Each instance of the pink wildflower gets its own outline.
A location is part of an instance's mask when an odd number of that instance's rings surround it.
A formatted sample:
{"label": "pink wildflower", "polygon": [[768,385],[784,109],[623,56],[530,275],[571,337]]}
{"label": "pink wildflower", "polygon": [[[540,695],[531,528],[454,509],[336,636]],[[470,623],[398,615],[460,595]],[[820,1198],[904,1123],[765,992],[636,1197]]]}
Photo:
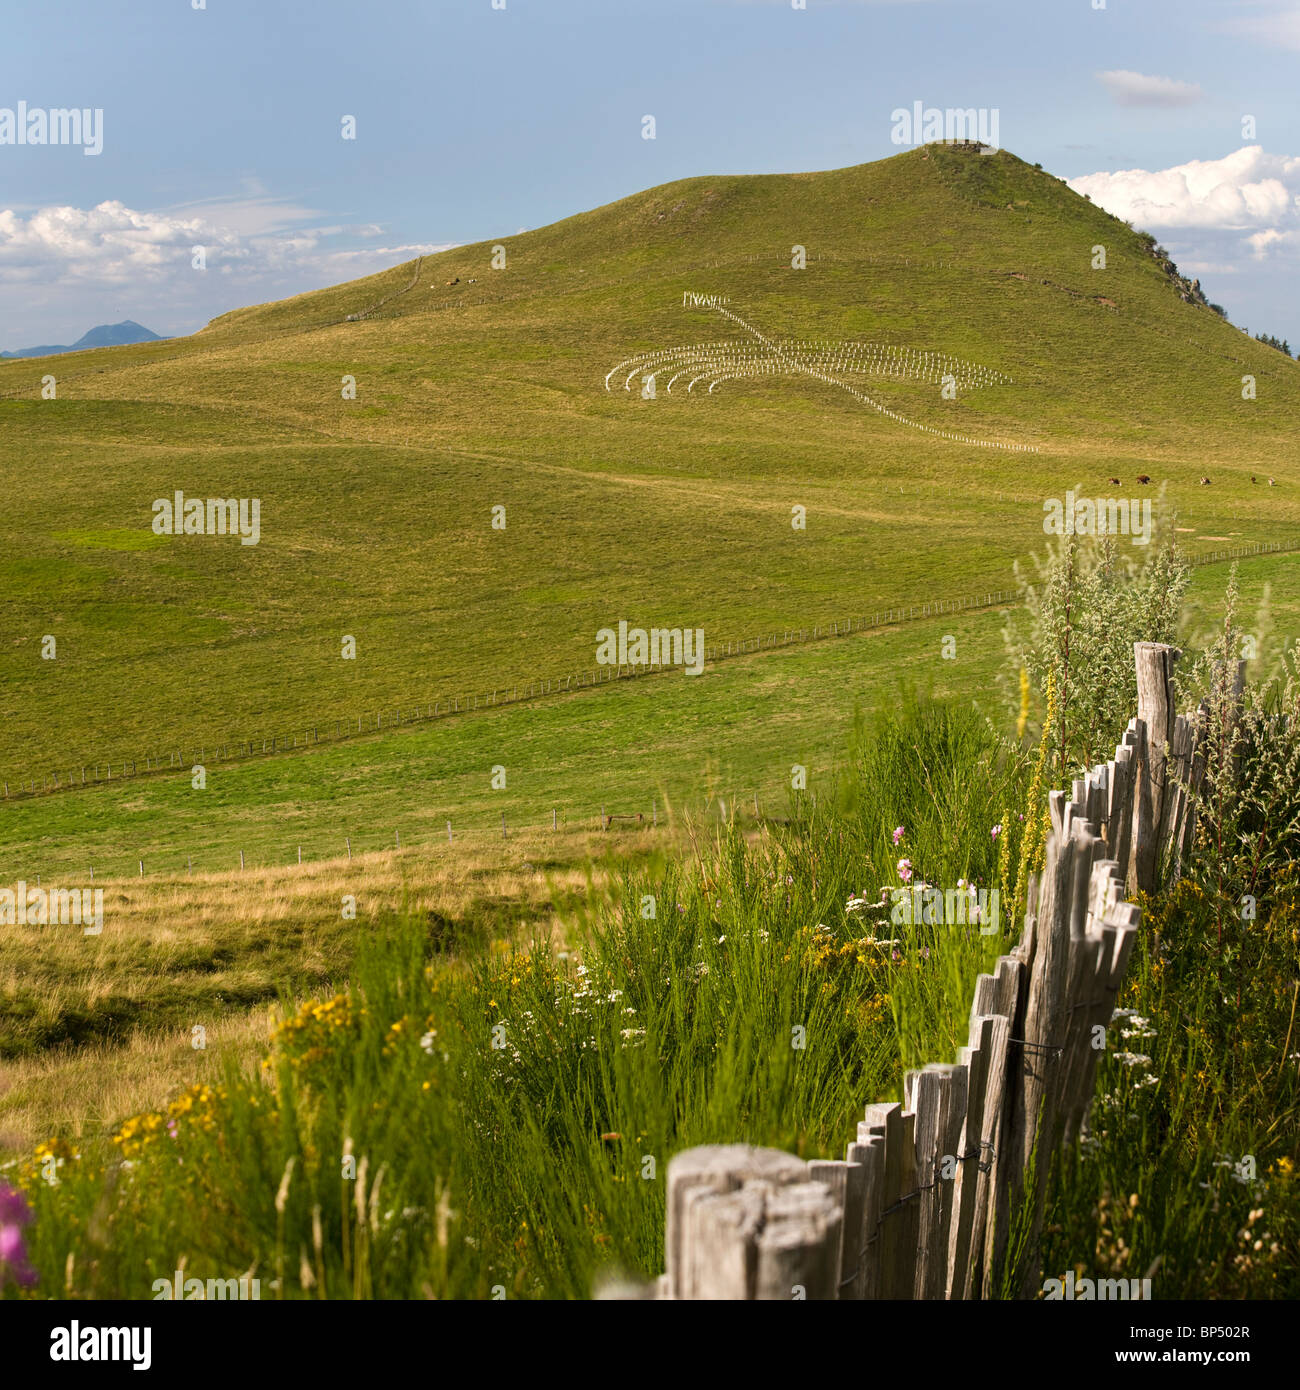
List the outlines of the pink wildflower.
{"label": "pink wildflower", "polygon": [[24,1194],[0,1181],[0,1285],[8,1275],[20,1285],[29,1287],[37,1283],[37,1273],[28,1261],[23,1236],[23,1227],[33,1219]]}

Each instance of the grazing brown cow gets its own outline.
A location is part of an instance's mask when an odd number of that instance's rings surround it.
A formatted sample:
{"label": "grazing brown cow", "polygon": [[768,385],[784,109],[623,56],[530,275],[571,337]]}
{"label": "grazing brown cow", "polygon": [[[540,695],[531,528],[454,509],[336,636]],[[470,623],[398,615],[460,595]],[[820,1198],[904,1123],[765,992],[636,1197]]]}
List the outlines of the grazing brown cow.
{"label": "grazing brown cow", "polygon": [[1251,475],[1251,484],[1257,484],[1257,479],[1255,475]]}
{"label": "grazing brown cow", "polygon": [[445,286],[452,286],[459,283],[459,276],[445,282]]}
{"label": "grazing brown cow", "polygon": [[1207,477],[1201,477],[1199,481],[1200,485],[1211,485],[1211,479]]}
{"label": "grazing brown cow", "polygon": [[1110,484],[1118,486],[1121,485],[1119,477],[1112,477],[1108,480]]}
{"label": "grazing brown cow", "polygon": [[1270,477],[1268,480],[1268,485],[1272,487],[1276,485],[1274,478]]}
{"label": "grazing brown cow", "polygon": [[1136,480],[1138,484],[1147,485],[1151,482],[1149,475],[1138,475]]}

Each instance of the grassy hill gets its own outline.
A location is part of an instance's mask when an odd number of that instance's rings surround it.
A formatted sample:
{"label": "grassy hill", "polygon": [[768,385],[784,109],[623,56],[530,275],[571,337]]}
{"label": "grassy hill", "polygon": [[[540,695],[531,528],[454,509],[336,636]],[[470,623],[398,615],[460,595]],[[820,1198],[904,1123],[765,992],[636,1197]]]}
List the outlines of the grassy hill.
{"label": "grassy hill", "polygon": [[[714,642],[1008,584],[1012,562],[1042,544],[1043,501],[1078,483],[1095,495],[1136,494],[1135,473],[1164,485],[1192,547],[1297,537],[1297,471],[1290,426],[1300,402],[1300,368],[1195,302],[1140,235],[1016,157],[937,146],[826,174],[685,179],[507,241],[501,270],[490,242],[456,249],[355,283],[225,315],[191,338],[0,366],[0,472],[10,544],[0,558],[0,774],[16,779],[189,743],[233,741],[449,694],[593,668],[596,630],[618,622],[702,627]],[[936,381],[838,372],[858,395],[798,371],[643,397],[606,374],[635,355],[708,342],[755,348],[757,339],[715,309],[682,307],[686,292],[724,296],[732,313],[793,356],[803,343],[865,342],[959,359],[1007,377],[943,400]],[[152,501],[186,495],[261,498],[261,540],[152,534]],[[586,755],[607,764],[642,717],[635,699],[592,732]],[[928,428],[1036,451],[968,447],[904,425],[863,403],[861,396]],[[734,690],[694,723],[699,740],[737,710]],[[31,845],[35,826],[5,808],[0,839]],[[395,740],[377,753],[398,779],[409,746]],[[76,841],[69,811],[50,812],[50,838]],[[258,803],[267,840],[282,793],[270,788]],[[808,701],[812,732],[827,735],[821,698]],[[54,371],[58,399],[41,400],[41,375]],[[807,530],[791,529],[792,507],[807,508]],[[356,638],[357,660],[340,659],[343,636]],[[492,507],[506,507],[506,530],[491,529]],[[41,659],[44,636],[57,638],[57,658]],[[793,247],[806,247],[807,268],[791,269]],[[1244,375],[1256,378],[1257,399],[1242,399]]]}
{"label": "grassy hill", "polygon": [[[1013,564],[1044,546],[1043,502],[1071,488],[1164,501],[1194,554],[1257,541],[1300,544],[1294,431],[1300,368],[1200,304],[1147,239],[1012,156],[936,146],[863,167],[801,176],[688,179],[505,241],[460,248],[350,284],[224,315],[194,337],[0,366],[0,485],[8,543],[0,553],[0,778],[16,781],[198,744],[232,743],[593,668],[597,628],[630,624],[702,627],[713,644],[1010,586]],[[256,1221],[247,1193],[275,1194],[285,1154],[253,1175],[259,1127],[237,1124],[192,1204],[133,1211],[92,1259],[81,1248],[106,1225],[94,1174],[117,1125],[244,1074],[259,1106],[273,1005],[377,981],[395,920],[434,958],[419,980],[436,993],[447,1080],[321,1076],[320,1153],[337,1151],[329,1106],[356,1104],[358,1153],[413,1156],[406,1169],[439,1186],[394,1208],[474,1207],[478,1246],[440,1291],[483,1292],[499,1263],[522,1292],[522,1220],[554,1228],[581,1256],[545,1289],[586,1292],[595,1211],[632,1262],[657,1259],[663,1200],[610,1166],[606,1140],[660,1152],[724,1134],[830,1153],[865,1095],[895,1093],[900,1062],[952,1055],[986,941],[898,963],[807,956],[812,923],[836,922],[899,852],[886,827],[907,821],[906,852],[952,876],[994,853],[987,823],[1012,805],[974,757],[937,794],[881,761],[840,820],[825,814],[859,706],[889,705],[903,685],[978,701],[996,716],[1005,661],[996,607],[712,663],[698,680],[672,672],[211,768],[202,792],[184,769],[0,804],[0,887],[22,878],[104,888],[104,932],[0,927],[0,1168],[56,1135],[68,1163],[34,1225],[48,1288],[129,1292],[158,1257],[169,1272],[193,1249],[224,1270]],[[679,993],[667,1012],[691,1022],[679,1056],[706,1059],[692,1072],[637,1044],[662,1002],[621,999],[600,1067],[621,1089],[615,1104],[584,1077],[595,1048],[539,1057],[537,1093],[504,1089],[476,1032],[488,1018],[548,1016],[513,975],[527,939],[581,953],[640,880],[679,908],[626,936],[645,981],[660,980],[659,950],[678,980],[726,982],[738,940],[766,941],[705,1013]],[[1161,931],[1130,1001],[1188,1049],[1161,1055],[1179,1122],[1148,1127],[1192,1144],[1198,1110],[1239,1091],[1226,1038],[1282,1036],[1285,989],[1261,990],[1272,1011],[1189,1032],[1185,982],[1168,979]],[[1268,1153],[1264,1131],[1232,1115],[1151,1199],[1186,1236],[1181,1267],[1198,1272],[1219,1228],[1164,1191],[1199,1193],[1213,1153]],[[1265,657],[1300,630],[1300,572],[1286,553],[1242,564],[1243,623]],[[261,539],[154,534],[152,504],[175,493],[261,499]],[[792,763],[806,765],[821,821],[783,827],[712,846],[723,803],[748,835],[753,793],[768,817],[786,812]],[[792,1085],[786,1019],[804,1016],[796,987],[816,1003],[810,1037],[857,1036]],[[1192,626],[1210,622],[1224,570],[1194,572]],[[1088,1230],[1097,1195],[1086,1186],[1057,1231]],[[598,811],[650,812],[659,824],[596,830]],[[750,891],[780,865],[792,895]],[[780,1023],[779,1068],[766,1060],[771,1019]],[[690,293],[724,299],[726,312],[682,302]],[[1142,1258],[1172,1249],[1158,1225]],[[766,862],[788,827],[790,859]],[[871,1059],[857,1078],[841,1057]]]}

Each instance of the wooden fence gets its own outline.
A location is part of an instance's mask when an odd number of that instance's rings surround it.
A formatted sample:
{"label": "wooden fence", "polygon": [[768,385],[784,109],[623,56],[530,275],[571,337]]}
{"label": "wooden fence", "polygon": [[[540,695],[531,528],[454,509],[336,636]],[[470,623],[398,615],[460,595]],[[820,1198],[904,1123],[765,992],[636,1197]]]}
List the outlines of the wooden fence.
{"label": "wooden fence", "polygon": [[1204,770],[1209,711],[1174,718],[1171,677],[1177,650],[1142,642],[1135,647],[1139,708],[1113,758],[1073,783],[1072,792],[1051,791],[1044,869],[1029,885],[1021,940],[975,987],[968,1038],[955,1063],[928,1065],[905,1074],[903,1102],[869,1104],[843,1159],[805,1162],[783,1152],[737,1145],[699,1147],[675,1155],[667,1171],[666,1272],[653,1285],[608,1287],[599,1296],[683,1299],[986,1299],[1008,1291],[1002,1272],[1011,1263],[1021,1272],[1010,1293],[1031,1297],[1040,1277],[1037,1253],[1051,1157],[1078,1138],[1093,1094],[1096,1070],[1139,921],[1139,909],[1124,898],[1133,888],[1152,889],[1189,844],[1196,785]]}

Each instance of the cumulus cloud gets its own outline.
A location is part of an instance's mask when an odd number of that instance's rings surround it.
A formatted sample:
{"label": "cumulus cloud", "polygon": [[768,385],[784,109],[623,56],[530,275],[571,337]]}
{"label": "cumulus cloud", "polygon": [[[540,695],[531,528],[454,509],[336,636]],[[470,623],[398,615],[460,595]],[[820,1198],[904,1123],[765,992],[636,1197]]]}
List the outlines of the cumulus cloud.
{"label": "cumulus cloud", "polygon": [[1097,78],[1108,88],[1119,104],[1129,106],[1162,107],[1178,107],[1193,104],[1204,97],[1199,85],[1159,76],[1147,75],[1127,70],[1109,70],[1097,73]]}
{"label": "cumulus cloud", "polygon": [[[446,247],[427,243],[332,250],[328,243],[339,236],[376,237],[382,230],[375,226],[248,230],[257,223],[249,204],[232,205],[228,215],[141,212],[112,199],[89,209],[63,206],[40,208],[25,216],[12,210],[0,210],[0,281],[72,277],[89,281],[124,281],[190,271],[193,247],[204,246],[210,271],[246,279],[294,271],[319,271],[331,266],[345,266],[359,274]],[[277,209],[278,220],[284,222],[284,211]]]}
{"label": "cumulus cloud", "polygon": [[[75,305],[76,323],[88,317],[75,336],[116,310],[95,304],[125,306],[124,312],[144,323],[150,314],[162,325],[157,331],[185,331],[228,309],[368,275],[421,255],[445,249],[451,243],[392,243],[383,239],[383,229],[372,224],[304,226],[321,215],[314,210],[255,196],[150,212],[111,199],[88,209],[60,205],[30,209],[0,208],[0,304],[10,325],[6,336],[35,332],[37,340],[50,340],[49,311]],[[191,263],[196,246],[204,247],[207,271],[196,271]],[[37,291],[44,309],[40,324],[32,322],[30,304]]]}
{"label": "cumulus cloud", "polygon": [[1247,242],[1258,255],[1290,240],[1300,223],[1300,158],[1267,154],[1260,145],[1243,147],[1219,160],[1195,161],[1155,172],[1139,169],[1089,174],[1069,181],[1069,187],[1088,196],[1103,209],[1142,228],[1195,228],[1209,231],[1250,233]]}

